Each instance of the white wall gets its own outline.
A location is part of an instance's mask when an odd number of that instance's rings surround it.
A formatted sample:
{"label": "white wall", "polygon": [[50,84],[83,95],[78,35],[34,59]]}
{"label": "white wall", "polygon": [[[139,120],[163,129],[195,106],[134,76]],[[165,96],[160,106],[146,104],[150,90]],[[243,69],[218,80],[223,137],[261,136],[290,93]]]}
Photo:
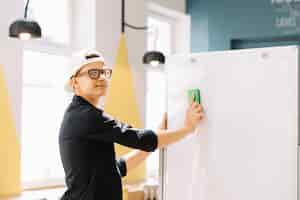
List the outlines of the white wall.
{"label": "white wall", "polygon": [[186,7],[186,0],[148,0],[148,2],[153,2],[161,5],[162,6],[166,7],[167,8],[173,9],[177,11],[185,13]]}
{"label": "white wall", "polygon": [[96,0],[72,0],[73,4],[72,5],[72,13],[73,17],[71,20],[76,23],[73,24],[72,37],[72,50],[75,51],[80,50],[84,48],[95,48],[95,36],[96,38],[95,23],[96,19],[95,18],[96,6],[95,8]]}
{"label": "white wall", "polygon": [[22,90],[21,86],[22,86],[22,43],[18,40],[8,38],[8,31],[10,23],[17,19],[23,17],[23,1],[17,0],[9,0],[1,3],[0,10],[1,15],[0,20],[0,63],[3,67],[4,72],[11,100],[12,110],[15,119],[16,127],[18,134],[20,134],[21,118],[21,100],[22,96],[21,94]]}

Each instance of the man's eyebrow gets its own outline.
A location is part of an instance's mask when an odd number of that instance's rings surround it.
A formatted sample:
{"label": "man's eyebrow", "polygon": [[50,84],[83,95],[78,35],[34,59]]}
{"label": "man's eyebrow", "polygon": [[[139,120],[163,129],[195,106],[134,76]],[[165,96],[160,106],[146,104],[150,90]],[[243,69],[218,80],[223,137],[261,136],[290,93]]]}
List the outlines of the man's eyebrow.
{"label": "man's eyebrow", "polygon": [[103,65],[103,68],[107,69],[111,69],[113,68],[106,65]]}

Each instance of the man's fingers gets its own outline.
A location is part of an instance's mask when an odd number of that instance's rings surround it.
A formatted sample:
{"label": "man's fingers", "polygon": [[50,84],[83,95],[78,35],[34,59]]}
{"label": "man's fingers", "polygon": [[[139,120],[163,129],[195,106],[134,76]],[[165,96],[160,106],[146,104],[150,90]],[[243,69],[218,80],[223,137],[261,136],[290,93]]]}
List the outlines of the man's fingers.
{"label": "man's fingers", "polygon": [[167,112],[164,112],[163,117],[164,120],[167,120]]}
{"label": "man's fingers", "polygon": [[203,108],[202,104],[198,104],[198,107],[201,109],[199,110],[203,110]]}
{"label": "man's fingers", "polygon": [[197,108],[198,103],[197,105],[197,103],[193,101],[191,105],[192,110],[193,109]]}
{"label": "man's fingers", "polygon": [[167,128],[167,120],[168,122],[167,118],[168,116],[166,111],[164,114],[163,123],[164,121],[164,127]]}
{"label": "man's fingers", "polygon": [[203,106],[200,104],[196,104],[194,108],[193,107],[194,112],[197,112],[198,113],[203,111]]}
{"label": "man's fingers", "polygon": [[198,104],[196,108],[197,113],[199,111],[203,111],[203,108],[201,104]]}
{"label": "man's fingers", "polygon": [[198,121],[199,120],[202,120],[204,118],[204,114],[200,113],[202,114],[200,114],[196,117]]}
{"label": "man's fingers", "polygon": [[205,116],[205,115],[202,111],[200,114],[201,119],[202,118],[206,117]]}
{"label": "man's fingers", "polygon": [[194,95],[193,93],[190,97],[189,95],[189,105],[192,106],[194,101]]}
{"label": "man's fingers", "polygon": [[161,129],[167,129],[167,113],[166,111],[163,115],[163,118],[161,123],[159,127]]}
{"label": "man's fingers", "polygon": [[195,115],[195,118],[200,119],[201,119],[206,115],[202,112],[199,112],[195,113],[194,117]]}

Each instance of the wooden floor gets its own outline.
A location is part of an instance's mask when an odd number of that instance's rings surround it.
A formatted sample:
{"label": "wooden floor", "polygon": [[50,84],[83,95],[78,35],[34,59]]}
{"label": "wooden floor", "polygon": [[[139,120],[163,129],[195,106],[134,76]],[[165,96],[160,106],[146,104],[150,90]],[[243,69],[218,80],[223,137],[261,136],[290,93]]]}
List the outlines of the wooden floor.
{"label": "wooden floor", "polygon": [[61,189],[52,189],[35,191],[31,191],[23,192],[21,196],[12,198],[0,198],[0,200],[59,200],[62,195],[63,194],[65,190],[64,188],[59,188]]}

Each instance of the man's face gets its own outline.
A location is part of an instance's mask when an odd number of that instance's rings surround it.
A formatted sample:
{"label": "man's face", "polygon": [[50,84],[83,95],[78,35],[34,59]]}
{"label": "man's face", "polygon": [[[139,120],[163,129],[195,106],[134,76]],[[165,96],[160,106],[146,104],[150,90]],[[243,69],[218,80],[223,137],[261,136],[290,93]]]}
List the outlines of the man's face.
{"label": "man's face", "polygon": [[95,71],[98,69],[108,69],[108,67],[104,66],[104,62],[95,62],[83,66],[79,71],[72,81],[73,87],[74,87],[76,92],[82,95],[90,96],[96,98],[98,98],[106,95],[107,87],[108,89],[109,80],[101,75],[98,79],[93,79],[91,78],[89,73],[93,73],[93,69]]}

